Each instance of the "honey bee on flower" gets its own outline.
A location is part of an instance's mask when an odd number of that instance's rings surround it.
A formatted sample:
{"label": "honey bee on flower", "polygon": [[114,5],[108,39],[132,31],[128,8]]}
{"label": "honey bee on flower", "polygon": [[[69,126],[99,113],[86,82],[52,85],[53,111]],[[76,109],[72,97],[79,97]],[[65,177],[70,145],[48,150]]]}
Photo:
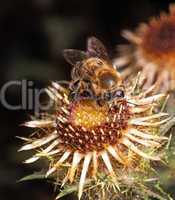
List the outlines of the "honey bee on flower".
{"label": "honey bee on flower", "polygon": [[165,96],[164,94],[151,95],[155,88],[151,86],[148,90],[142,91],[137,94],[134,93],[135,84],[125,88],[120,74],[115,70],[108,57],[105,47],[98,39],[92,37],[88,39],[87,51],[71,50],[65,50],[64,55],[67,61],[73,66],[72,73],[72,79],[67,87],[54,82],[47,89],[48,94],[55,102],[55,108],[52,114],[47,114],[47,118],[43,119],[33,120],[25,123],[25,126],[37,129],[39,133],[37,137],[33,135],[28,141],[20,150],[21,151],[36,149],[38,152],[24,162],[28,163],[32,163],[43,157],[52,157],[52,160],[45,175],[46,177],[55,176],[57,181],[61,174],[61,178],[62,186],[66,185],[70,186],[74,184],[78,185],[78,197],[81,199],[87,180],[98,180],[101,173],[110,178],[113,184],[116,189],[115,192],[120,192],[120,174],[138,170],[140,164],[140,160],[153,161],[157,162],[161,160],[162,154],[159,154],[159,150],[168,138],[160,135],[158,131],[162,125],[169,121],[170,117],[167,113],[160,112],[156,113],[155,110],[159,103]]}
{"label": "honey bee on flower", "polygon": [[115,66],[121,68],[125,66],[130,66],[123,72],[123,76],[128,76],[132,72],[141,70],[144,76],[146,77],[145,88],[149,87],[157,81],[157,90],[168,92],[166,91],[174,90],[175,86],[175,5],[171,4],[169,8],[169,14],[163,13],[160,14],[160,17],[154,17],[150,19],[148,23],[141,23],[138,27],[134,33],[128,30],[124,30],[121,35],[128,40],[132,44],[126,45],[118,45],[119,56],[113,61]]}
{"label": "honey bee on flower", "polygon": [[87,45],[87,52],[82,51],[73,49],[69,49],[64,51],[64,56],[67,61],[72,65],[73,65],[73,69],[71,74],[72,76],[72,80],[70,84],[70,88],[71,92],[69,97],[73,100],[84,99],[92,99],[96,98],[99,103],[105,101],[110,101],[116,98],[120,98],[124,97],[124,92],[121,77],[119,73],[113,68],[105,48],[102,43],[98,40],[93,37],[88,40]]}

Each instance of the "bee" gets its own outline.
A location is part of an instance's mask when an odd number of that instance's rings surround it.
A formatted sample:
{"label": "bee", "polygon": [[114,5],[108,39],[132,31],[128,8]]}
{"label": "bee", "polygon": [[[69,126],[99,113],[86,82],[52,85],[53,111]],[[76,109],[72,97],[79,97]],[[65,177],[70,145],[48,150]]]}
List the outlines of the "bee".
{"label": "bee", "polygon": [[112,64],[109,59],[105,46],[98,39],[94,37],[90,37],[87,42],[87,52],[73,49],[68,49],[64,50],[64,57],[68,63],[70,63],[73,67],[71,74],[72,81],[71,81],[69,86],[71,91],[69,97],[71,100],[88,99],[96,99],[98,102],[111,101],[117,98],[123,98],[125,94],[124,89],[122,85],[122,79],[119,73],[113,68]]}

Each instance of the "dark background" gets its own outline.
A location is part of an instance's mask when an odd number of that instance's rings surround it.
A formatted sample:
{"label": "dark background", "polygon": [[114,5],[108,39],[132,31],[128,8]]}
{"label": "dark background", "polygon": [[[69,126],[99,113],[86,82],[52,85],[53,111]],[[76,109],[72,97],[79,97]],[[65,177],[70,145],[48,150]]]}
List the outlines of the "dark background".
{"label": "dark background", "polygon": [[[64,60],[62,56],[62,50],[66,48],[72,48],[85,49],[85,46],[87,37],[94,35],[103,41],[108,49],[111,56],[115,55],[114,49],[117,44],[125,42],[120,35],[120,31],[125,28],[133,29],[139,22],[148,20],[150,16],[158,14],[162,10],[168,10],[168,4],[174,1],[162,0],[123,0],[119,1],[85,0],[79,0],[75,1],[71,0],[0,0],[0,81],[1,85],[10,80],[21,80],[23,79],[34,80],[36,89],[46,86],[48,80],[70,80],[70,67]],[[22,142],[14,137],[17,135],[26,137],[30,131],[19,125],[29,118],[28,114],[33,112],[24,110],[14,111],[8,110],[1,105],[0,112],[0,200],[10,200],[14,199],[21,200],[53,200],[54,198],[52,185],[43,181],[36,181],[21,183],[16,183],[16,181],[25,176],[40,168],[39,164],[29,165],[21,163],[27,156],[22,153],[16,153]],[[12,87],[8,92],[8,100],[14,104],[20,102],[20,88],[16,87]],[[168,189],[173,195],[173,190]],[[72,199],[72,197],[67,197],[67,199]]]}

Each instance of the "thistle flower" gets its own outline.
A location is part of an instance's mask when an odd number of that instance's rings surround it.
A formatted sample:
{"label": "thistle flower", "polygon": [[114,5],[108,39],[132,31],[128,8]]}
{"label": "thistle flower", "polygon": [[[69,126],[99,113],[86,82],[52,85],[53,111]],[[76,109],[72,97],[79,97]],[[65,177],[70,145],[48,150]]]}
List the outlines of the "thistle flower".
{"label": "thistle flower", "polygon": [[155,114],[155,109],[161,99],[165,97],[165,94],[151,95],[154,90],[154,86],[145,91],[135,93],[136,84],[125,89],[125,97],[104,102],[100,106],[96,99],[83,98],[71,101],[69,98],[70,89],[55,82],[52,82],[52,85],[46,90],[55,103],[55,108],[52,114],[47,114],[45,118],[26,122],[25,126],[37,129],[39,133],[32,136],[20,150],[21,151],[36,149],[38,151],[33,156],[25,161],[25,163],[32,163],[43,157],[49,158],[50,164],[48,170],[45,175],[47,177],[52,175],[64,185],[71,187],[72,183],[78,185],[78,194],[79,200],[82,196],[83,192],[87,185],[93,188],[92,180],[99,181],[102,175],[111,180],[106,184],[110,187],[114,187],[116,194],[120,192],[121,180],[123,176],[132,172],[140,170],[142,161],[161,161],[161,155],[159,150],[167,139],[166,137],[159,135],[159,130],[160,126],[166,123],[170,118],[167,113],[159,112]]}
{"label": "thistle flower", "polygon": [[114,59],[114,64],[119,67],[122,67],[126,65],[132,66],[123,72],[124,76],[126,76],[134,71],[143,70],[143,75],[147,78],[145,85],[146,88],[150,87],[153,83],[157,82],[157,88],[161,91],[166,91],[174,89],[175,85],[175,24],[175,6],[173,3],[169,8],[169,14],[161,13],[159,17],[154,17],[150,19],[148,23],[141,23],[138,27],[134,33],[128,30],[124,30],[121,35],[128,40],[132,44],[128,45],[122,45],[118,47],[119,53],[119,58]]}

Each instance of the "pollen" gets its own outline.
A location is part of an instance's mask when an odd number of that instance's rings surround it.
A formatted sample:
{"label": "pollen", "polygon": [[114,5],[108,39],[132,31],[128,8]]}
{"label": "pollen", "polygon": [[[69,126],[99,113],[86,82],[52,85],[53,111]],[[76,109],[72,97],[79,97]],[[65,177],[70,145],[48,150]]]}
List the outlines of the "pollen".
{"label": "pollen", "polygon": [[102,106],[99,106],[95,101],[87,100],[82,100],[74,104],[73,106],[71,116],[72,123],[75,125],[80,126],[87,128],[92,128],[96,126],[98,126],[105,123],[108,115],[108,109],[106,105]]}
{"label": "pollen", "polygon": [[[77,102],[70,105],[71,109],[70,110],[70,115],[67,116],[68,120],[67,123],[63,123],[59,120],[57,123],[57,128],[59,137],[63,146],[71,150],[78,151],[84,154],[95,151],[99,152],[104,150],[110,145],[117,144],[122,135],[122,131],[124,132],[128,125],[127,121],[130,116],[129,106],[127,104],[125,100],[121,102],[116,106],[111,108],[105,104],[102,106],[98,105],[95,101],[89,100],[82,100]],[[59,119],[63,118],[62,113],[57,113]]]}

